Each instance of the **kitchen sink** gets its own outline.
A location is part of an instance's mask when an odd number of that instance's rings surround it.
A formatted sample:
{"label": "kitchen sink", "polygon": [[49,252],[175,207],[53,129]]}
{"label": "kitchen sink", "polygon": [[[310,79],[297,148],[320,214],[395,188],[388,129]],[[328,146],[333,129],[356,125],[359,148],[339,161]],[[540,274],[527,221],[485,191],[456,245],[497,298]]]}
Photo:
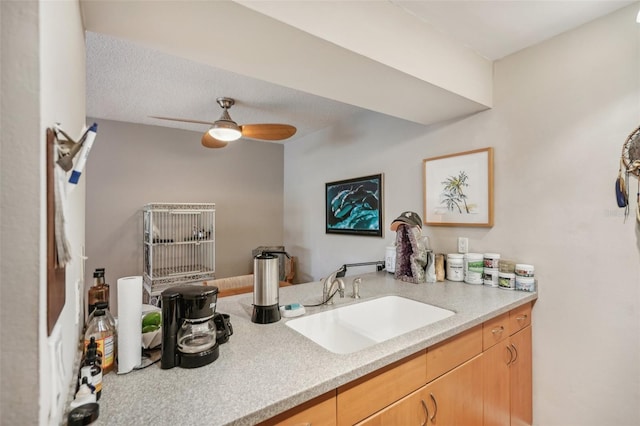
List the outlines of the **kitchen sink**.
{"label": "kitchen sink", "polygon": [[289,327],[328,350],[340,354],[346,354],[354,352],[428,325],[454,315],[453,311],[399,296],[386,296],[337,308],[327,311],[290,320],[285,324]]}

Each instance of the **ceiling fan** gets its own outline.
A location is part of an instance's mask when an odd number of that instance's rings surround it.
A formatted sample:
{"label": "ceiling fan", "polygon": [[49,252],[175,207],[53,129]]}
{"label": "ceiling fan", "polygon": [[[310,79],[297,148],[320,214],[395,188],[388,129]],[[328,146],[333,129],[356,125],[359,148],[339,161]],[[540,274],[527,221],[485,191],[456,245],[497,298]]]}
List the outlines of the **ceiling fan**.
{"label": "ceiling fan", "polygon": [[174,121],[205,124],[213,126],[208,131],[203,134],[201,141],[202,145],[208,148],[221,148],[226,146],[230,142],[238,139],[242,137],[253,139],[277,141],[286,139],[292,136],[296,133],[296,127],[285,124],[251,124],[239,125],[229,117],[228,109],[236,103],[234,99],[226,97],[218,97],[216,100],[223,110],[221,117],[214,122],[196,120],[156,116],[151,116],[151,118]]}

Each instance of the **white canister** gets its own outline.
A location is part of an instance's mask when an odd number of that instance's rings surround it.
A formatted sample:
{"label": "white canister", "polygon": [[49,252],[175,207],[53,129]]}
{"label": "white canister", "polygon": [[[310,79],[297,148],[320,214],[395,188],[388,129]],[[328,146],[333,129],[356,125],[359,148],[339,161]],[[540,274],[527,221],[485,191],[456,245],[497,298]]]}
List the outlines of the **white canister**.
{"label": "white canister", "polygon": [[499,268],[499,264],[500,254],[494,253],[485,253],[484,256],[484,268],[493,269],[497,269]]}
{"label": "white canister", "polygon": [[385,249],[385,269],[390,273],[395,273],[396,255],[396,246],[387,246]]}
{"label": "white canister", "polygon": [[515,273],[501,272],[500,271],[498,275],[499,277],[499,288],[509,290],[514,290],[515,288]]}
{"label": "white canister", "polygon": [[464,263],[462,254],[453,253],[451,254],[447,254],[446,265],[446,276],[447,280],[454,281],[463,281],[464,277]]}
{"label": "white canister", "polygon": [[535,278],[533,277],[525,277],[517,275],[516,274],[515,281],[515,288],[516,290],[532,292],[535,291]]}
{"label": "white canister", "polygon": [[468,253],[464,255],[464,281],[469,284],[483,284],[483,255],[476,253]]}
{"label": "white canister", "polygon": [[533,265],[525,264],[519,264],[519,263],[515,265],[515,271],[516,275],[518,275],[522,277],[533,277],[534,275],[534,267]]}
{"label": "white canister", "polygon": [[491,287],[498,287],[499,283],[499,271],[498,269],[488,268],[484,268],[483,277],[483,281],[484,285]]}

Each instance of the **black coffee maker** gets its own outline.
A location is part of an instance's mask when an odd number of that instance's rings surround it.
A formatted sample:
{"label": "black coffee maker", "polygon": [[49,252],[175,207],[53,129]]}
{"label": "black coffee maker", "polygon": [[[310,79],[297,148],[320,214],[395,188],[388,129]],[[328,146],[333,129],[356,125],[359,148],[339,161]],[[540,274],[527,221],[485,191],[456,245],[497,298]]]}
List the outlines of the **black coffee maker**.
{"label": "black coffee maker", "polygon": [[185,368],[194,368],[206,365],[216,360],[219,355],[219,347],[216,340],[217,334],[214,320],[218,291],[217,287],[187,285],[168,288],[161,293],[162,307],[162,331],[161,354],[161,369],[168,369],[178,366]]}

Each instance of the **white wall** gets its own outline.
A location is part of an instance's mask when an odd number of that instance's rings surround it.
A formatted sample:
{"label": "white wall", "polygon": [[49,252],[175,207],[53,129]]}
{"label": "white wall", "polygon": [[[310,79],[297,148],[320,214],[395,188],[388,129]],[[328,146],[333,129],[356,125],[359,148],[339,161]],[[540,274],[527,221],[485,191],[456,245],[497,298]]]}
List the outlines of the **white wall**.
{"label": "white wall", "polygon": [[46,220],[45,129],[58,121],[72,134],[79,132],[84,122],[84,68],[84,42],[78,3],[74,1],[62,2],[0,2],[2,14],[2,121],[0,126],[2,138],[2,172],[1,285],[2,355],[1,365],[2,407],[2,424],[59,424],[73,374],[72,367],[77,350],[78,330],[75,299],[77,282],[82,279],[80,255],[84,237],[84,188],[82,184],[68,199],[68,218],[71,225],[67,229],[74,256],[66,271],[66,302],[58,321],[61,352],[58,359],[50,349],[46,321]]}
{"label": "white wall", "polygon": [[[80,290],[83,286],[83,253],[85,241],[85,179],[81,179],[79,184],[68,192],[66,200],[66,230],[71,249],[72,260],[66,266],[65,304],[51,337],[44,339],[46,335],[46,282],[41,286],[40,299],[40,344],[41,348],[40,367],[40,424],[47,422],[52,425],[59,424],[67,400],[70,384],[75,380],[74,361],[78,354],[78,342],[82,327],[80,306],[83,300]],[[72,137],[79,138],[85,123],[85,45],[79,5],[77,1],[55,2],[41,0],[39,18],[40,62],[40,135],[44,135],[45,129],[57,123]],[[41,257],[41,272],[46,278],[45,257]],[[42,191],[43,200],[47,191]]]}
{"label": "white wall", "polygon": [[386,229],[384,238],[324,235],[324,182],[382,172],[385,176],[385,228],[401,211],[412,210],[423,214],[422,159],[489,146],[495,147],[495,226],[490,229],[426,227],[436,252],[454,252],[456,236],[468,236],[472,252],[499,252],[505,257],[535,265],[540,288],[534,311],[534,424],[544,425],[640,424],[640,373],[640,229],[632,216],[624,223],[622,211],[616,206],[613,188],[622,144],[640,118],[640,26],[635,23],[637,4],[495,63],[495,108],[467,118],[427,128],[369,112],[342,126],[322,132],[285,146],[285,244],[300,255],[300,275],[310,281],[321,278],[343,263],[383,259],[384,248],[396,235]]}
{"label": "white wall", "polygon": [[[92,271],[98,267],[106,268],[106,280],[114,286],[119,277],[143,274],[142,229],[142,209],[145,204],[156,202],[216,202],[216,274],[218,278],[253,273],[252,250],[261,245],[282,245],[283,169],[284,150],[281,144],[242,139],[221,149],[206,149],[200,144],[201,133],[176,129],[88,118],[98,123],[98,134],[86,169],[87,191],[87,215],[86,224],[88,257],[86,272],[87,285],[91,285]],[[115,309],[115,293],[111,298]]]}

